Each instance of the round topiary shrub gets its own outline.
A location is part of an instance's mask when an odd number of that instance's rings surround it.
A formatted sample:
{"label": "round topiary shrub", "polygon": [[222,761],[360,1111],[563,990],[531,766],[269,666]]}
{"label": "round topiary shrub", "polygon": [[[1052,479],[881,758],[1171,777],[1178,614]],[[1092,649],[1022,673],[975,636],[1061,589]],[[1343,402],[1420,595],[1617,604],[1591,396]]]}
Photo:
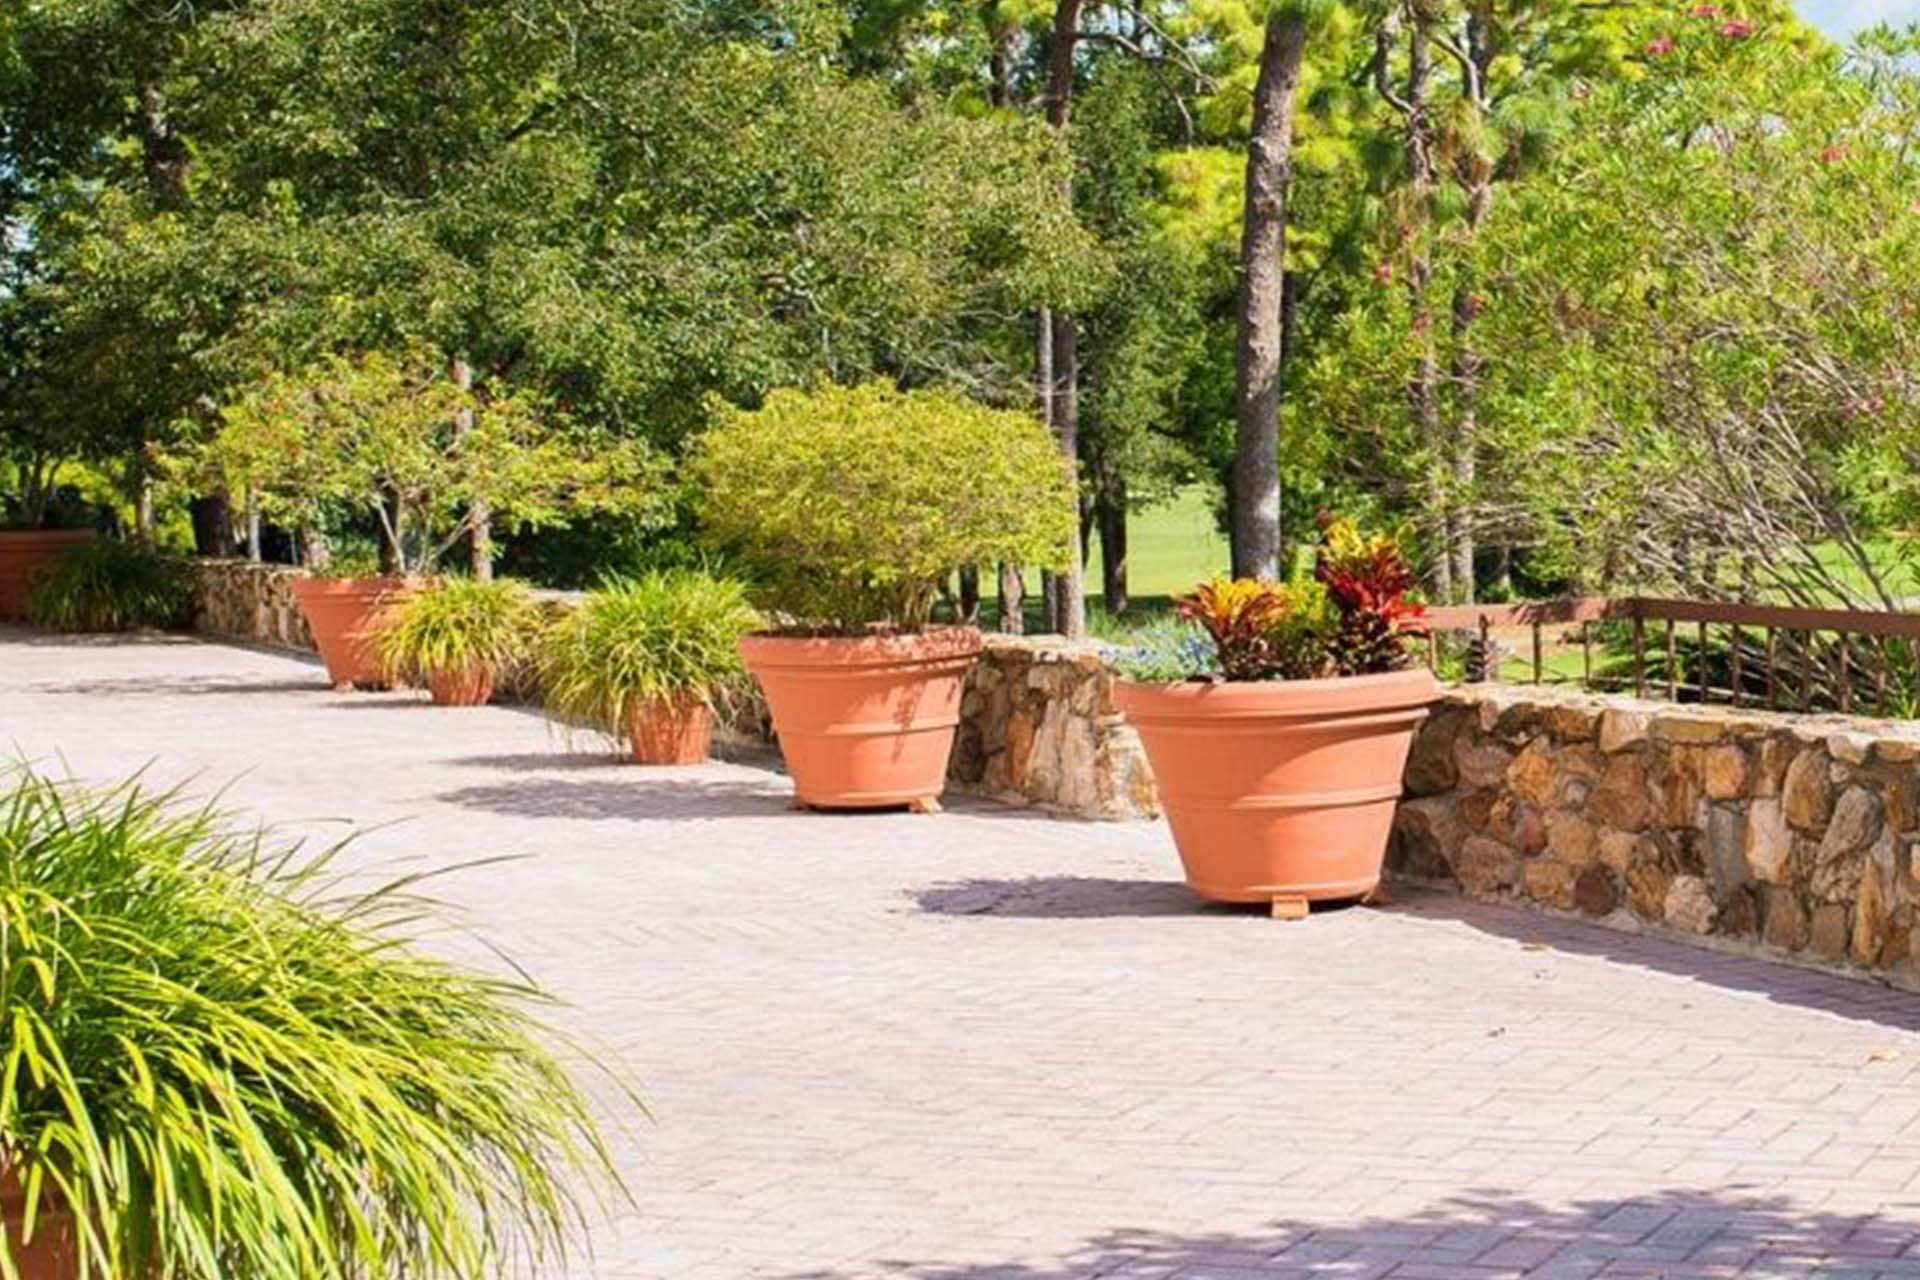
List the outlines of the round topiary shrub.
{"label": "round topiary shrub", "polygon": [[1066,563],[1074,543],[1075,481],[1050,434],[1029,414],[989,408],[947,390],[902,391],[884,380],[859,386],[774,391],[756,410],[725,409],[696,445],[690,460],[704,530],[755,569],[763,601],[788,630],[848,634],[879,628],[912,631],[926,627],[944,581],[963,566],[1001,562],[1058,567]]}

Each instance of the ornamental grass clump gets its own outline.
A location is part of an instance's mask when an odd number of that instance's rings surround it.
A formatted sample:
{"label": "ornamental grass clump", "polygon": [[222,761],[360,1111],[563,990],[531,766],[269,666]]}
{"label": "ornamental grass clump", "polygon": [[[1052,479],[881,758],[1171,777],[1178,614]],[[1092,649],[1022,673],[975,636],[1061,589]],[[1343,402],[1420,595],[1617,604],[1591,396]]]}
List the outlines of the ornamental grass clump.
{"label": "ornamental grass clump", "polygon": [[[618,1185],[594,1120],[560,1062],[568,1045],[537,1018],[550,1001],[525,979],[472,974],[410,949],[409,936],[431,912],[400,883],[373,893],[350,893],[332,871],[329,858],[238,831],[217,814],[131,783],[96,790],[15,767],[0,776],[0,1015],[8,1029],[0,1061],[0,1162],[36,1201],[66,1208],[77,1226],[80,1275],[108,1280],[363,1280],[390,1276],[479,1280],[561,1264],[577,1243],[587,1206]],[[14,1275],[16,1261],[0,1243],[0,1275]]]}
{"label": "ornamental grass clump", "polygon": [[617,736],[625,732],[635,711],[649,703],[690,700],[713,708],[743,686],[745,674],[737,642],[759,622],[741,582],[695,570],[670,569],[605,580],[582,604],[559,617],[541,641],[538,674],[544,704],[560,718]]}
{"label": "ornamental grass clump", "polygon": [[1000,562],[1060,568],[1070,558],[1075,537],[1075,481],[1049,432],[1027,413],[992,409],[945,390],[902,391],[885,381],[774,392],[755,411],[724,407],[693,450],[691,465],[706,534],[753,565],[763,599],[784,630],[845,635],[880,629],[917,632],[927,626],[943,584],[962,567]]}
{"label": "ornamental grass clump", "polygon": [[434,675],[482,671],[497,675],[510,671],[526,658],[539,624],[539,608],[525,585],[511,580],[484,581],[461,578],[441,578],[405,596],[385,611],[376,626],[373,643],[385,675],[396,684],[428,680]]}
{"label": "ornamental grass clump", "polygon": [[143,544],[99,537],[64,553],[34,585],[27,602],[28,619],[37,626],[54,632],[97,633],[178,627],[186,623],[192,611],[192,588],[186,567],[180,561]]}

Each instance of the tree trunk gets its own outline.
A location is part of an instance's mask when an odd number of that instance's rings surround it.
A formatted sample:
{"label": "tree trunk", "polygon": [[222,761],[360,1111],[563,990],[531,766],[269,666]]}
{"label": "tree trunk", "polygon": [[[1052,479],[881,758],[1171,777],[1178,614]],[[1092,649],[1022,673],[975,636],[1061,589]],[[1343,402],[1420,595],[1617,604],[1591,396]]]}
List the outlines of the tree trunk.
{"label": "tree trunk", "polygon": [[164,93],[157,83],[157,73],[150,73],[148,80],[137,89],[137,113],[144,173],[150,194],[157,206],[165,210],[177,210],[185,205],[188,159],[188,152],[169,118]]}
{"label": "tree trunk", "polygon": [[1430,242],[1436,183],[1431,114],[1431,44],[1424,18],[1416,14],[1409,33],[1409,65],[1406,97],[1408,166],[1411,185],[1411,207],[1403,234],[1408,260],[1408,287],[1416,348],[1415,367],[1407,390],[1417,438],[1432,453],[1429,469],[1429,517],[1432,529],[1432,580],[1437,599],[1452,602],[1458,589],[1452,552],[1455,536],[1450,489],[1449,448],[1442,438],[1431,289],[1433,272]]}
{"label": "tree trunk", "polygon": [[1085,638],[1084,545],[1081,537],[1082,519],[1078,480],[1079,420],[1077,385],[1077,328],[1071,317],[1055,314],[1053,343],[1057,388],[1053,409],[1055,433],[1062,453],[1075,478],[1074,490],[1076,538],[1067,565],[1055,575],[1054,628],[1071,641]]}
{"label": "tree trunk", "polygon": [[1435,199],[1436,169],[1431,107],[1432,49],[1429,25],[1434,18],[1423,6],[1409,3],[1408,56],[1404,95],[1396,89],[1391,61],[1403,14],[1398,3],[1389,9],[1376,31],[1373,73],[1378,94],[1404,119],[1409,204],[1400,224],[1401,251],[1407,263],[1406,282],[1416,354],[1407,387],[1408,406],[1417,438],[1428,454],[1425,499],[1430,581],[1437,600],[1449,601],[1454,593],[1452,521],[1449,500],[1452,454],[1440,433],[1437,361],[1431,300],[1432,265],[1430,241]]}
{"label": "tree trunk", "polygon": [[977,623],[980,610],[980,573],[977,566],[964,566],[958,572],[958,597],[957,602],[959,621],[969,624]]}
{"label": "tree trunk", "polygon": [[25,528],[36,529],[44,525],[51,499],[53,486],[58,470],[58,462],[37,454],[19,465],[22,520]]}
{"label": "tree trunk", "polygon": [[1021,568],[1015,565],[1003,563],[998,566],[998,628],[1003,634],[1024,634],[1024,585]]}
{"label": "tree trunk", "polygon": [[[1040,324],[1050,332],[1042,341],[1047,347],[1045,378],[1045,417],[1075,478],[1074,509],[1077,529],[1080,509],[1078,490],[1078,370],[1077,327],[1071,317],[1044,310]],[[1045,115],[1056,135],[1065,131],[1070,115],[1079,27],[1084,0],[1057,0],[1048,52],[1048,73]],[[1047,598],[1048,629],[1075,640],[1085,637],[1084,573],[1078,555],[1051,580]],[[1061,195],[1070,204],[1072,192],[1069,186]]]}
{"label": "tree trunk", "polygon": [[246,535],[245,542],[248,560],[257,563],[262,560],[262,519],[257,495],[249,490],[244,507],[244,515]]}
{"label": "tree trunk", "polygon": [[134,510],[134,533],[139,542],[149,545],[153,544],[155,529],[154,482],[151,470],[143,457],[135,459],[131,480]]}
{"label": "tree trunk", "polygon": [[998,109],[1009,109],[1013,104],[1012,80],[1014,57],[1014,45],[1020,30],[1018,23],[1006,20],[997,4],[989,6],[986,16],[989,44],[989,75],[988,96],[990,105]]}
{"label": "tree trunk", "polygon": [[[1467,145],[1456,149],[1455,173],[1466,200],[1466,247],[1453,301],[1454,382],[1459,414],[1452,435],[1451,571],[1456,591],[1464,603],[1474,603],[1476,536],[1471,508],[1476,480],[1479,396],[1483,361],[1472,331],[1483,305],[1470,249],[1494,207],[1494,159],[1478,141],[1484,130],[1473,127]],[[1470,11],[1466,25],[1466,50],[1472,73],[1464,78],[1463,98],[1477,125],[1483,121],[1487,108],[1484,90],[1496,50],[1495,7],[1481,0]]]}
{"label": "tree trunk", "polygon": [[205,557],[226,558],[234,556],[238,547],[232,520],[232,507],[227,495],[222,492],[194,497],[189,504],[189,512],[194,538],[196,554]]}
{"label": "tree trunk", "polygon": [[306,526],[300,532],[301,564],[315,574],[323,574],[329,569],[331,562],[331,547],[324,531],[317,526]]}
{"label": "tree trunk", "polygon": [[1241,248],[1236,381],[1236,449],[1233,476],[1233,569],[1236,576],[1277,580],[1280,572],[1280,486],[1278,462],[1278,419],[1281,390],[1284,274],[1294,106],[1306,40],[1305,19],[1290,10],[1277,7],[1268,21],[1255,93],[1252,133],[1249,142]]}
{"label": "tree trunk", "polygon": [[[1036,363],[1036,390],[1042,419],[1049,431],[1057,433],[1055,414],[1054,340],[1056,331],[1051,308],[1041,307],[1036,317],[1035,357]],[[1040,581],[1041,604],[1041,629],[1044,634],[1058,631],[1057,607],[1058,598],[1054,589],[1051,570],[1043,568]]]}
{"label": "tree trunk", "polygon": [[1129,600],[1126,489],[1124,477],[1105,473],[1097,486],[1095,496],[1096,520],[1102,557],[1102,591],[1105,612],[1112,617],[1120,617],[1128,610]]}
{"label": "tree trunk", "polygon": [[383,539],[380,551],[380,567],[383,575],[405,575],[407,571],[404,522],[405,508],[398,493],[389,491],[384,500],[386,507],[386,535]]}
{"label": "tree trunk", "polygon": [[1453,302],[1453,328],[1456,347],[1453,373],[1458,401],[1458,416],[1452,441],[1452,483],[1449,508],[1451,540],[1447,551],[1451,559],[1450,574],[1456,595],[1461,603],[1474,603],[1476,540],[1470,505],[1476,479],[1477,419],[1478,397],[1482,360],[1473,343],[1470,331],[1481,306],[1473,285],[1471,271],[1466,271]]}
{"label": "tree trunk", "polygon": [[[493,547],[491,510],[484,499],[475,498],[469,508],[470,565],[473,576],[477,581],[490,581],[493,577]],[[462,392],[471,393],[473,385],[473,367],[464,355],[457,355],[452,362],[451,375],[455,384]],[[470,403],[459,409],[455,423],[456,437],[462,437],[473,428],[474,411]]]}

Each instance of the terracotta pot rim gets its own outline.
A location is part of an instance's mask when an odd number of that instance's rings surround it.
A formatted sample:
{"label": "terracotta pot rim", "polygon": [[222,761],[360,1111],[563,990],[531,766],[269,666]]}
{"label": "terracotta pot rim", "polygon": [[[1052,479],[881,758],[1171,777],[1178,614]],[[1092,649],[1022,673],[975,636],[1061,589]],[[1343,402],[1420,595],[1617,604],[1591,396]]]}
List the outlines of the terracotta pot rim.
{"label": "terracotta pot rim", "polygon": [[937,626],[918,632],[887,632],[864,635],[813,635],[801,633],[755,632],[742,637],[737,648],[749,664],[799,667],[910,663],[977,657],[984,647],[984,636],[976,626]]}
{"label": "terracotta pot rim", "polygon": [[681,690],[673,693],[647,696],[630,695],[623,705],[623,715],[630,717],[658,707],[664,707],[675,710],[685,710],[697,707],[714,710],[714,699],[698,690]]}
{"label": "terracotta pot rim", "polygon": [[1254,682],[1213,682],[1143,683],[1120,678],[1114,684],[1115,705],[1133,718],[1209,720],[1221,717],[1289,717],[1326,713],[1357,713],[1424,709],[1440,697],[1440,685],[1427,668],[1417,667],[1402,671],[1355,676]]}
{"label": "terracotta pot rim", "polygon": [[349,595],[390,592],[413,584],[417,579],[396,575],[361,576],[357,577],[324,577],[301,573],[289,580],[290,589],[298,594],[323,595]]}

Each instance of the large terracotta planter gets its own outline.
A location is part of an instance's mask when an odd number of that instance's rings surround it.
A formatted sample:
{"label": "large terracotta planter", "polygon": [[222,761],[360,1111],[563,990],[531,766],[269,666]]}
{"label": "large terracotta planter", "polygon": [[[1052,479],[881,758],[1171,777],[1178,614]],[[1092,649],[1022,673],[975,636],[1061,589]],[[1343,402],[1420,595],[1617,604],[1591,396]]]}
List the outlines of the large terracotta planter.
{"label": "large terracotta planter", "polygon": [[983,644],[977,629],[956,626],[912,634],[853,637],[806,637],[757,634],[742,639],[739,652],[761,685],[799,803],[817,808],[930,807],[943,789],[957,724],[964,680]]}
{"label": "large terracotta planter", "polygon": [[1248,683],[1117,684],[1113,699],[1141,735],[1189,885],[1204,898],[1226,902],[1347,899],[1365,895],[1377,885],[1412,737],[1439,691],[1430,671],[1420,670],[1321,680]]}
{"label": "large terracotta planter", "polygon": [[302,577],[289,579],[290,590],[305,616],[330,680],[335,687],[382,688],[387,684],[373,646],[373,629],[381,612],[413,588],[408,579],[393,577],[343,579]]}
{"label": "large terracotta planter", "polygon": [[0,622],[19,622],[25,619],[29,597],[35,580],[69,550],[92,541],[95,536],[92,530],[0,530]]}
{"label": "large terracotta planter", "polygon": [[684,694],[675,698],[654,698],[633,706],[628,715],[628,734],[635,762],[642,765],[693,765],[705,762],[710,757],[714,712],[698,697]]}
{"label": "large terracotta planter", "polygon": [[4,1232],[4,1243],[0,1245],[13,1259],[22,1280],[69,1280],[78,1274],[70,1216],[50,1203],[43,1186],[42,1204],[36,1215],[32,1241],[23,1242],[26,1201],[23,1190],[10,1172],[0,1167],[0,1232]]}
{"label": "large terracotta planter", "polygon": [[484,706],[491,700],[495,686],[495,672],[489,665],[476,664],[463,669],[452,671],[435,671],[428,674],[427,683],[432,702],[436,705],[451,707],[473,707]]}

